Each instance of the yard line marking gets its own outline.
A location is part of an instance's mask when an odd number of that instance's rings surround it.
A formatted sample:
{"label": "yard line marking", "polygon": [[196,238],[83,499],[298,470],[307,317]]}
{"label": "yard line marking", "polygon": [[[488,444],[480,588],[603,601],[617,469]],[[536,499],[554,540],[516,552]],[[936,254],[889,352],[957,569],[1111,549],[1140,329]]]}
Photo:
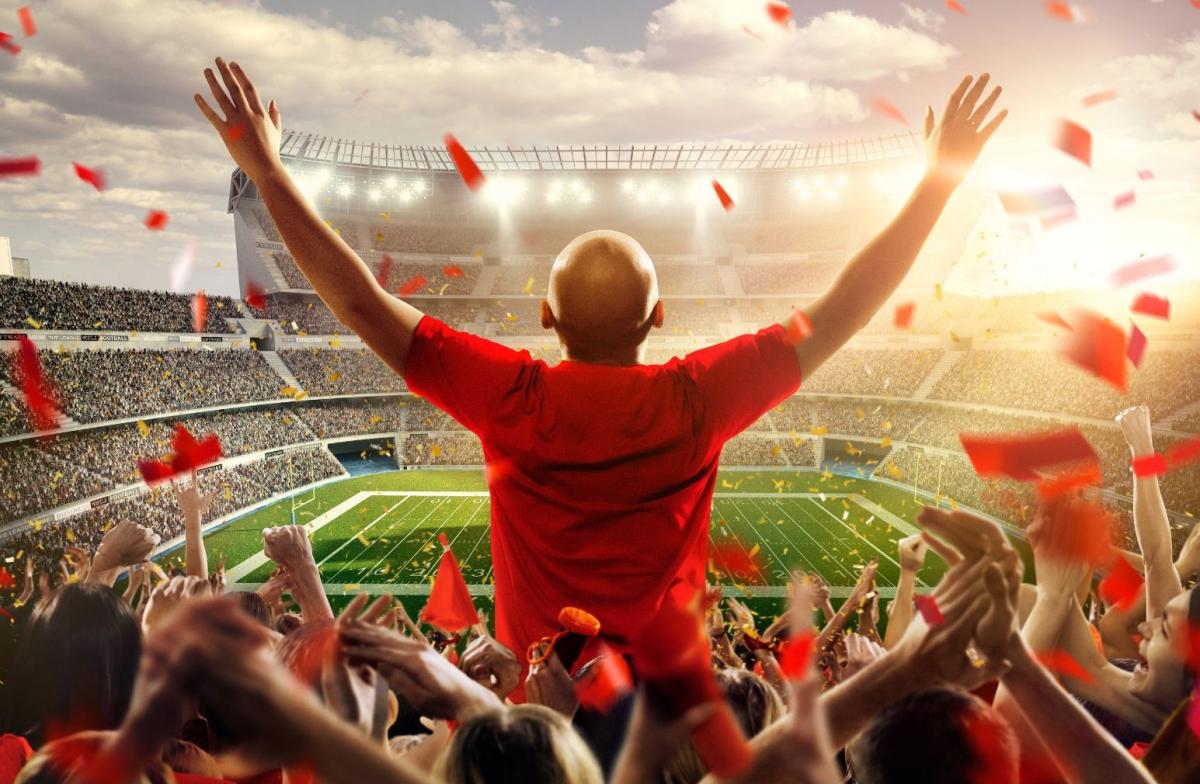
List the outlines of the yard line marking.
{"label": "yard line marking", "polygon": [[[392,548],[369,569],[364,572],[365,575],[369,575],[381,564],[388,559],[388,557],[408,539],[411,534],[422,528],[424,524],[429,518],[441,505],[436,505],[421,521],[411,528],[399,542],[392,546]],[[465,496],[452,514],[456,514],[466,503],[467,499]]]}
{"label": "yard line marking", "polygon": [[[788,519],[795,529],[799,530],[806,536],[828,557],[831,566],[842,576],[854,581],[854,576],[842,562],[842,560],[837,558],[819,541],[813,535],[803,524],[789,513],[782,504],[776,501],[778,512]],[[784,532],[785,539],[787,539],[790,545],[799,549],[795,542]],[[765,511],[755,502],[756,508],[766,516]],[[820,568],[815,569],[820,572]]]}
{"label": "yard line marking", "polygon": [[[752,528],[755,534],[771,553],[777,564],[781,567],[785,574],[784,579],[788,580],[789,564],[784,561],[782,556],[776,554],[765,536],[758,531],[758,524],[750,521],[749,517],[744,512],[741,505],[734,502],[733,507],[736,514],[740,516],[745,523]],[[814,565],[805,557],[803,550],[799,550],[798,553],[800,557],[811,570],[818,571]],[[793,546],[790,540],[784,535],[784,540],[788,542],[789,548]]]}
{"label": "yard line marking", "polygon": [[[334,556],[338,554],[342,549],[350,545],[350,543],[358,541],[357,536],[363,535],[377,523],[388,515],[407,500],[407,498],[403,498],[373,520],[365,527],[359,530],[355,535],[348,538],[340,545],[323,558],[317,563],[318,569]],[[367,548],[362,551],[365,552]]]}
{"label": "yard line marking", "polygon": [[[816,516],[804,505],[798,505],[797,508],[798,513],[802,513],[812,524],[814,528],[818,529],[845,543],[844,539],[841,535],[841,531],[830,527],[820,518]],[[843,570],[849,575],[850,579],[857,579],[857,575],[850,571],[849,556],[841,561]],[[838,519],[830,513],[835,520]],[[868,559],[863,558],[864,562]],[[881,579],[877,576],[877,580]]]}
{"label": "yard line marking", "polygon": [[[453,549],[453,545],[466,529],[482,507],[482,504],[477,504],[475,509],[471,512],[465,524],[458,527],[458,530],[450,544],[451,549]],[[424,582],[429,580],[440,563],[440,558],[434,560],[430,567],[421,574],[420,581]]]}
{"label": "yard line marking", "polygon": [[899,571],[900,565],[898,561],[882,550],[869,539],[865,537],[856,530],[848,525],[847,521],[842,521],[822,506],[818,504],[817,506],[836,522],[841,525],[878,552],[881,556],[894,564]]}
{"label": "yard line marking", "polygon": [[[358,562],[375,544],[387,536],[400,525],[406,521],[420,509],[420,504],[409,507],[393,520],[375,541],[366,546],[355,556],[347,561],[335,572],[326,579],[331,582],[336,577]],[[369,576],[369,572],[365,572],[360,565],[357,572],[360,577]],[[349,545],[351,541],[357,541],[357,536],[348,538],[343,545]],[[439,505],[434,503],[431,508],[435,508]]]}

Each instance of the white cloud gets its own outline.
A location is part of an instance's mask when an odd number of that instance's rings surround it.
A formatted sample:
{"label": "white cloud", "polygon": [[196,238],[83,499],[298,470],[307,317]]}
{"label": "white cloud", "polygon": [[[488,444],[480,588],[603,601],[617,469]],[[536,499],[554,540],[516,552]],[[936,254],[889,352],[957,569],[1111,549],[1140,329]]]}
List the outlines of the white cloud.
{"label": "white cloud", "polygon": [[491,0],[490,5],[499,17],[498,22],[484,25],[482,32],[485,37],[502,39],[506,48],[515,49],[538,43],[538,37],[543,27],[557,27],[562,21],[556,17],[543,18],[535,15],[520,12],[513,3],[502,0]]}
{"label": "white cloud", "polygon": [[925,30],[935,33],[940,32],[946,20],[945,16],[930,9],[918,7],[902,2],[901,7],[905,14],[906,18]]}

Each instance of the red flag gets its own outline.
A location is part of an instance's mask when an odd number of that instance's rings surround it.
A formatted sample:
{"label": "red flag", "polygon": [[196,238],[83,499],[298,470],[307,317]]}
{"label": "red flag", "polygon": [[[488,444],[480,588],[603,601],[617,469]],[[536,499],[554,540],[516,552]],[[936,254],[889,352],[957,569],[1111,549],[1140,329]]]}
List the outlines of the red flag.
{"label": "red flag", "polygon": [[16,375],[19,379],[31,423],[35,431],[45,431],[58,427],[59,415],[54,392],[44,379],[40,362],[35,344],[26,336],[22,335],[18,337],[19,349],[16,358]]}
{"label": "red flag", "polygon": [[1173,271],[1176,266],[1174,258],[1168,255],[1145,259],[1141,259],[1126,265],[1111,273],[1110,280],[1113,286],[1120,288],[1142,279],[1167,273]]}
{"label": "red flag", "polygon": [[732,211],[735,205],[732,199],[722,185],[714,178],[711,184],[719,200],[722,207],[728,212]]}
{"label": "red flag", "polygon": [[382,257],[380,268],[377,277],[377,281],[382,288],[386,289],[388,285],[388,281],[393,263],[393,259],[390,255],[385,253]]}
{"label": "red flag", "polygon": [[157,210],[150,210],[147,214],[144,223],[147,228],[151,230],[163,230],[168,222],[168,215],[165,211]]}
{"label": "red flag", "polygon": [[1147,337],[1137,325],[1131,322],[1131,329],[1126,350],[1126,355],[1135,368],[1139,368],[1146,348],[1148,343]]}
{"label": "red flag", "polygon": [[1042,665],[1052,672],[1088,683],[1094,682],[1093,676],[1086,670],[1068,653],[1062,650],[1056,650],[1036,654],[1036,658]]}
{"label": "red flag", "polygon": [[1116,605],[1119,610],[1128,610],[1137,600],[1144,581],[1144,577],[1130,565],[1124,557],[1118,555],[1112,567],[1099,584],[1099,594],[1104,601],[1111,605]]}
{"label": "red flag", "polygon": [[1097,454],[1079,430],[1074,426],[1055,430],[1020,433],[1004,436],[960,434],[960,441],[976,472],[983,477],[997,477],[1006,476],[1019,481],[1035,481],[1040,478],[1036,471],[1058,464],[1081,461],[1098,462]]}
{"label": "red flag", "polygon": [[468,589],[452,550],[446,545],[440,561],[437,573],[428,602],[420,614],[420,620],[451,634],[459,632],[479,622],[478,614],[474,606]]}
{"label": "red flag", "polygon": [[786,29],[792,17],[792,12],[789,5],[781,0],[771,0],[766,7],[766,11],[770,19]]}
{"label": "red flag", "polygon": [[1088,130],[1077,124],[1067,120],[1061,120],[1059,126],[1055,142],[1057,148],[1080,161],[1090,168],[1092,151],[1092,135]]}
{"label": "red flag", "polygon": [[940,625],[946,621],[936,602],[935,598],[931,595],[915,595],[913,600],[916,607],[927,625],[932,627]]}
{"label": "red flag", "polygon": [[4,49],[14,56],[20,53],[21,47],[13,42],[12,36],[6,33],[0,32],[0,48]]}
{"label": "red flag", "polygon": [[911,301],[899,304],[895,307],[893,319],[894,325],[897,329],[906,329],[910,326],[915,309],[915,303]]}
{"label": "red flag", "polygon": [[1097,314],[1086,311],[1079,311],[1074,320],[1073,330],[1060,338],[1058,353],[1062,357],[1110,384],[1122,392],[1126,392],[1127,370],[1127,338],[1124,332],[1113,322]]}
{"label": "red flag", "polygon": [[815,634],[812,628],[793,633],[784,643],[779,656],[779,663],[781,671],[790,679],[801,679],[805,677],[812,666],[812,655],[815,642]]}
{"label": "red flag", "polygon": [[891,103],[882,97],[874,97],[871,102],[872,111],[885,117],[893,120],[903,125],[908,126],[908,122],[902,112]]}
{"label": "red flag", "polygon": [[23,7],[18,10],[18,16],[22,26],[23,32],[26,37],[31,37],[36,35],[37,29],[30,8]]}
{"label": "red flag", "polygon": [[148,485],[186,473],[215,462],[222,457],[222,449],[217,434],[209,434],[199,441],[181,424],[176,424],[172,442],[173,454],[165,461],[139,460],[139,470]]}
{"label": "red flag", "polygon": [[442,271],[445,276],[449,278],[459,278],[464,276],[465,274],[462,268],[456,265],[451,265],[444,267]]}
{"label": "red flag", "polygon": [[632,690],[633,686],[632,678],[627,662],[606,644],[600,641],[594,649],[600,658],[590,671],[574,685],[581,706],[589,710],[608,713],[620,697]]}
{"label": "red flag", "polygon": [[76,175],[79,179],[92,185],[98,191],[103,191],[106,186],[103,174],[99,169],[92,169],[73,162],[74,170]]}
{"label": "red flag", "polygon": [[399,292],[403,298],[414,294],[424,287],[427,283],[425,276],[419,274],[404,282],[401,286]]}
{"label": "red flag", "polygon": [[245,286],[245,293],[243,298],[247,305],[256,310],[265,310],[267,307],[267,302],[264,291],[256,284],[252,281],[247,280]]}
{"label": "red flag", "polygon": [[194,295],[191,302],[191,306],[193,325],[193,330],[198,333],[203,332],[206,325],[208,306],[207,296],[203,290]]}
{"label": "red flag", "polygon": [[1037,491],[1040,498],[1047,499],[1086,487],[1102,484],[1102,476],[1098,464],[1092,463],[1081,469],[1067,472],[1055,477],[1037,482]]}
{"label": "red flag", "polygon": [[1170,303],[1168,299],[1159,297],[1149,293],[1142,293],[1135,300],[1131,306],[1133,312],[1168,320],[1170,311]]}
{"label": "red flag", "polygon": [[967,11],[957,0],[945,0],[945,4],[948,9],[957,13],[966,15]]}
{"label": "red flag", "polygon": [[1131,190],[1114,196],[1113,205],[1114,209],[1123,209],[1132,206],[1136,200],[1136,195],[1134,191]]}
{"label": "red flag", "polygon": [[34,176],[40,174],[40,160],[34,156],[20,158],[10,158],[0,159],[0,178],[12,176]]}
{"label": "red flag", "polygon": [[1038,319],[1055,326],[1059,326],[1070,331],[1070,325],[1057,313],[1050,311],[1036,313],[1035,315]]}
{"label": "red flag", "polygon": [[485,184],[486,179],[478,166],[459,142],[452,134],[447,133],[444,137],[444,142],[451,159],[464,183],[473,192]]}
{"label": "red flag", "polygon": [[1111,101],[1117,99],[1117,90],[1107,90],[1091,94],[1082,99],[1082,107],[1089,108],[1098,104]]}

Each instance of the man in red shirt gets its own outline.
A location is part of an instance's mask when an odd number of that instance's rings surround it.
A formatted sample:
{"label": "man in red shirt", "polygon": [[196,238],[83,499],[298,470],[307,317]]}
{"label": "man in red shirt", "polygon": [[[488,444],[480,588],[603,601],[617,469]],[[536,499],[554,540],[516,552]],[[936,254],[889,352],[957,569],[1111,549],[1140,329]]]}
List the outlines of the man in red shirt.
{"label": "man in red shirt", "polygon": [[321,219],[284,170],[278,155],[281,119],[273,100],[265,107],[242,69],[216,60],[224,90],[211,68],[204,73],[224,120],[197,94],[194,100],[224,140],[235,162],[253,181],[295,261],[333,313],[406,380],[410,388],[441,408],[481,438],[488,469],[498,639],[521,654],[531,642],[556,630],[558,609],[569,604],[595,613],[609,639],[620,645],[635,635],[669,593],[689,598],[704,581],[710,506],[722,445],[796,390],[802,380],[868,322],[901,282],[950,196],[1007,112],[985,122],[1000,92],[998,88],[980,102],[989,76],[961,81],[938,125],[930,108],[925,119],[930,168],[897,218],[845,267],[828,292],[792,321],[708,347],[663,365],[642,365],[648,334],[665,322],[652,262],[633,238],[612,231],[591,232],[572,241],[555,262],[540,320],[559,335],[564,361],[555,366],[429,318],[380,287],[368,266]]}

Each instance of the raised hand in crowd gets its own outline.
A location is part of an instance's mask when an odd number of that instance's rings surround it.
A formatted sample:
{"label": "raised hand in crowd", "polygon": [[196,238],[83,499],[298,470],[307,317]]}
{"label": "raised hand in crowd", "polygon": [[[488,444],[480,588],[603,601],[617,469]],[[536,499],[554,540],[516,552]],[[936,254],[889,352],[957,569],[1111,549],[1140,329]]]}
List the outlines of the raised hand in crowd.
{"label": "raised hand in crowd", "polygon": [[485,633],[476,635],[467,646],[461,657],[459,665],[460,669],[476,682],[492,691],[500,699],[504,701],[520,683],[522,664],[514,653],[507,647],[495,640],[490,634]]}
{"label": "raised hand in crowd", "polygon": [[884,638],[884,646],[891,649],[902,636],[913,618],[914,610],[913,600],[916,584],[917,574],[923,566],[928,547],[921,534],[917,533],[900,539],[898,543],[901,570],[895,596],[889,607],[889,619]]}
{"label": "raised hand in crowd", "polygon": [[125,568],[141,562],[147,559],[159,543],[160,537],[148,528],[126,520],[121,520],[105,534],[93,558],[88,578],[88,582],[98,582],[109,586],[113,585],[120,571]]}
{"label": "raised hand in crowd", "polygon": [[188,601],[212,595],[211,586],[206,579],[193,576],[177,576],[159,584],[151,591],[142,620],[142,625],[146,634],[152,633],[154,629],[165,621]]}
{"label": "raised hand in crowd", "polygon": [[185,542],[185,569],[187,574],[204,578],[208,577],[207,556],[202,533],[203,518],[215,497],[215,492],[201,493],[198,481],[194,479],[189,483],[180,483],[175,486],[175,493],[183,515]]}
{"label": "raised hand in crowd", "polygon": [[307,530],[302,525],[263,529],[264,554],[287,572],[289,576],[291,595],[299,605],[306,622],[333,619],[334,615],[323,588],[313,554]]}
{"label": "raised hand in crowd", "polygon": [[548,658],[540,663],[531,665],[525,681],[526,702],[542,705],[563,715],[569,720],[573,717],[579,706],[575,683],[555,653],[551,652]]}

